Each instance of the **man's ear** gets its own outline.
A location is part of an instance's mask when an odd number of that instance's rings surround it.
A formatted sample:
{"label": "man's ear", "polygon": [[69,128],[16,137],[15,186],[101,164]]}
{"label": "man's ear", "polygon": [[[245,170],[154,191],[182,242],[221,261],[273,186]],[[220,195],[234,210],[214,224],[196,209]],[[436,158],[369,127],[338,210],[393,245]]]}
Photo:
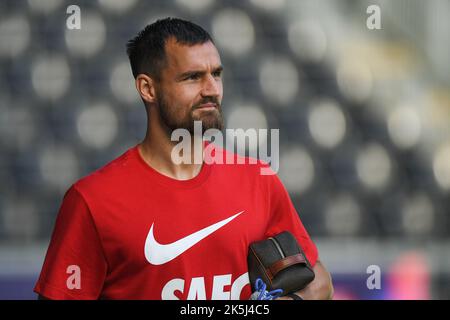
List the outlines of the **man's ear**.
{"label": "man's ear", "polygon": [[136,88],[142,99],[146,102],[151,104],[156,102],[156,95],[155,80],[150,77],[147,75],[143,74],[139,74],[136,78],[135,83]]}

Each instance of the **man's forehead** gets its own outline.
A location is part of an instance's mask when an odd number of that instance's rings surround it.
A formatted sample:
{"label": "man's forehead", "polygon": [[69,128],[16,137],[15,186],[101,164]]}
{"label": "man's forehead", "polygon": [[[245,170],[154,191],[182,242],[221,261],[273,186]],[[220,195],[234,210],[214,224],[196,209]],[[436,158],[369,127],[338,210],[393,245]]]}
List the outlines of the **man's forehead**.
{"label": "man's forehead", "polygon": [[189,45],[178,43],[173,37],[166,42],[165,48],[168,67],[173,67],[179,69],[195,68],[206,67],[206,66],[215,68],[221,66],[220,56],[214,44],[210,41],[201,44]]}

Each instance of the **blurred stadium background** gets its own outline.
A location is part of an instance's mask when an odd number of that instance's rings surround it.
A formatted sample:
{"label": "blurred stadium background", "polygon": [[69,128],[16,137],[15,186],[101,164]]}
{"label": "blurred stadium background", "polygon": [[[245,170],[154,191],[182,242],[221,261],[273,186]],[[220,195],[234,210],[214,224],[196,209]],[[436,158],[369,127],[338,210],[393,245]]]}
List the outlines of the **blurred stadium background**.
{"label": "blurred stadium background", "polygon": [[[147,24],[165,16],[177,16],[197,22],[211,32],[220,51],[225,69],[224,110],[227,128],[280,128],[280,176],[288,189],[304,223],[318,246],[321,258],[333,275],[337,299],[450,299],[450,2],[446,0],[422,1],[418,0],[364,1],[273,0],[225,1],[201,0],[148,1],[126,0],[71,1],[55,0],[2,0],[0,7],[0,299],[34,299],[33,287],[42,264],[56,215],[64,193],[71,183],[106,163],[140,141],[145,132],[145,110],[135,90],[125,51],[125,42]],[[373,3],[381,7],[381,31],[366,28],[367,7]],[[72,3],[81,7],[81,30],[66,29],[67,7]],[[381,290],[369,290],[366,285],[369,265],[378,265],[382,273]]]}

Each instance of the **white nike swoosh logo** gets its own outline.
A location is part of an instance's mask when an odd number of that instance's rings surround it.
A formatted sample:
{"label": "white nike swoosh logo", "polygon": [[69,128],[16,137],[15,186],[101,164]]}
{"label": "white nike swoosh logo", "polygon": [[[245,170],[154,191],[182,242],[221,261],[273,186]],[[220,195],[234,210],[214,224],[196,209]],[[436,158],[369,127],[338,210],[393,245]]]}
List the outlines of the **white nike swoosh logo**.
{"label": "white nike swoosh logo", "polygon": [[193,246],[205,238],[225,225],[245,211],[242,211],[224,220],[218,222],[181,239],[169,244],[161,244],[157,242],[154,236],[154,222],[152,225],[146,239],[144,250],[146,259],[150,264],[157,265],[161,265],[174,259]]}

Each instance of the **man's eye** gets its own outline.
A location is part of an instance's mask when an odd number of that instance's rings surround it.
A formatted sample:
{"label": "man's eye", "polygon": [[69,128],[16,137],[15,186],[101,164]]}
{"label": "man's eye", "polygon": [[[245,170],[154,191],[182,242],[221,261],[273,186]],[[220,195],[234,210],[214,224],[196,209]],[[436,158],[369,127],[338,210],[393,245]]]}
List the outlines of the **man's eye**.
{"label": "man's eye", "polygon": [[187,78],[186,76],[186,80],[197,80],[199,79],[199,75],[197,74],[193,74],[189,75]]}
{"label": "man's eye", "polygon": [[220,71],[216,71],[218,72],[214,72],[213,75],[214,77],[221,78],[222,74],[222,72]]}

